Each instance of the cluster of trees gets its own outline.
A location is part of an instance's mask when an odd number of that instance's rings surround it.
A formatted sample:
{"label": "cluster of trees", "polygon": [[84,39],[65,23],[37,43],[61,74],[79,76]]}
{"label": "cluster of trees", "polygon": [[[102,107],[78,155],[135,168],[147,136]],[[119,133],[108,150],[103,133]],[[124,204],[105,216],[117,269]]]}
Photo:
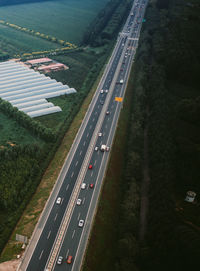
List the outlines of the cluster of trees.
{"label": "cluster of trees", "polygon": [[43,157],[41,148],[35,144],[30,145],[26,145],[22,146],[17,145],[8,147],[1,148],[0,151],[0,215],[1,219],[0,228],[0,251],[2,250],[9,237],[27,202],[37,186],[39,181],[38,176],[41,172],[42,166],[41,167]]}
{"label": "cluster of trees", "polygon": [[5,114],[9,117],[14,119],[22,126],[27,129],[36,136],[37,136],[49,142],[55,141],[56,136],[52,129],[48,128],[47,128],[39,122],[36,121],[31,118],[26,114],[24,112],[20,111],[15,107],[14,107],[8,102],[0,98],[0,111]]}
{"label": "cluster of trees", "polygon": [[88,44],[92,46],[101,46],[110,41],[120,28],[121,24],[131,5],[132,1],[128,0],[110,0],[106,5],[103,10],[100,11],[98,15],[90,25],[84,34],[82,41],[82,45],[86,45]]}
{"label": "cluster of trees", "polygon": [[122,1],[118,6],[114,12],[111,18],[108,22],[106,26],[101,33],[101,36],[100,36],[102,40],[110,40],[112,39],[114,34],[118,32],[119,28],[123,21],[130,9],[132,2],[133,1],[125,0],[127,1]]}

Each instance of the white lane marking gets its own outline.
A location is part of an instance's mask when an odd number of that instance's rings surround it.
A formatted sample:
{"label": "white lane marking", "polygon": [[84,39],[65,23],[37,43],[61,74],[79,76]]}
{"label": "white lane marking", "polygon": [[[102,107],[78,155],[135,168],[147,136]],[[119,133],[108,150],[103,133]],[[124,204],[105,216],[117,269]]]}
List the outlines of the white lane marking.
{"label": "white lane marking", "polygon": [[54,218],[54,222],[57,218],[58,214],[57,212]]}
{"label": "white lane marking", "polygon": [[77,161],[75,165],[76,166],[77,166],[79,161]]}
{"label": "white lane marking", "polygon": [[51,229],[48,234],[47,239],[49,239],[51,233]]}
{"label": "white lane marking", "polygon": [[105,125],[105,128],[107,128],[107,125]]}
{"label": "white lane marking", "polygon": [[86,142],[84,140],[83,146],[85,146]]}
{"label": "white lane marking", "polygon": [[41,255],[40,253],[39,260],[40,260],[42,256],[44,250],[42,250]]}
{"label": "white lane marking", "polygon": [[98,104],[98,109],[100,107]]}
{"label": "white lane marking", "polygon": [[88,138],[89,134],[89,132],[87,135]]}
{"label": "white lane marking", "polygon": [[97,112],[97,110],[95,113],[96,116]]}
{"label": "white lane marking", "polygon": [[92,127],[92,126],[91,124],[89,129],[93,128]]}
{"label": "white lane marking", "polygon": [[73,239],[75,232],[75,230],[74,230],[72,235],[72,239]]}
{"label": "white lane marking", "polygon": [[71,177],[71,179],[74,175],[74,172],[72,172]]}
{"label": "white lane marking", "polygon": [[77,220],[79,220],[80,216],[80,214],[79,212]]}
{"label": "white lane marking", "polygon": [[67,251],[66,257],[67,259],[69,252],[69,248]]}
{"label": "white lane marking", "polygon": [[84,196],[82,204],[84,204],[85,200],[85,198]]}
{"label": "white lane marking", "polygon": [[94,117],[92,121],[93,121],[94,123],[95,119]]}
{"label": "white lane marking", "polygon": [[94,165],[95,166],[97,161],[98,160],[95,160]]}
{"label": "white lane marking", "polygon": [[108,122],[110,119],[111,118],[108,118]]}
{"label": "white lane marking", "polygon": [[80,152],[80,156],[82,153],[82,149]]}
{"label": "white lane marking", "polygon": [[102,141],[101,140],[100,145],[102,145]]}
{"label": "white lane marking", "polygon": [[93,170],[91,173],[91,178],[93,175]]}
{"label": "white lane marking", "polygon": [[66,192],[67,191],[69,187],[69,183],[66,188]]}

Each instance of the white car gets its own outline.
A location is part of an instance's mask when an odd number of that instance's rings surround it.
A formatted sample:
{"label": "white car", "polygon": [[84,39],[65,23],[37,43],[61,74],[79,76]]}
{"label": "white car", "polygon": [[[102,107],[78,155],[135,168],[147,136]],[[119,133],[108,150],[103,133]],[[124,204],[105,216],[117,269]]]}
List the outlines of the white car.
{"label": "white car", "polygon": [[108,93],[108,89],[107,90],[106,88],[105,93]]}
{"label": "white car", "polygon": [[82,201],[82,199],[77,199],[77,203],[75,204],[80,205],[81,205]]}
{"label": "white car", "polygon": [[61,197],[58,197],[56,201],[56,204],[61,204]]}
{"label": "white car", "polygon": [[101,88],[100,93],[103,94],[104,92],[103,88],[102,90]]}
{"label": "white car", "polygon": [[81,188],[81,189],[85,189],[86,187],[86,183],[82,183]]}
{"label": "white car", "polygon": [[58,265],[62,264],[63,258],[62,256],[59,256],[57,262]]}
{"label": "white car", "polygon": [[95,150],[96,151],[98,151],[98,147],[96,145]]}
{"label": "white car", "polygon": [[101,137],[102,135],[101,131],[100,133],[99,131],[98,136]]}
{"label": "white car", "polygon": [[79,220],[78,226],[81,227],[83,227],[84,223],[84,220]]}

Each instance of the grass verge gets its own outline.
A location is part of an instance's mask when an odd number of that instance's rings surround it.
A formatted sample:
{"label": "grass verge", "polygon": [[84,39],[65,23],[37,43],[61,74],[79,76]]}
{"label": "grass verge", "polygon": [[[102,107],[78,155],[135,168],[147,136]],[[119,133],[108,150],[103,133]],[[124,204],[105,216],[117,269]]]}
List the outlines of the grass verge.
{"label": "grass verge", "polygon": [[98,208],[92,230],[89,243],[86,254],[84,264],[82,270],[85,271],[110,271],[115,269],[114,265],[117,252],[118,231],[119,213],[121,201],[121,191],[120,187],[123,181],[122,175],[124,167],[126,161],[123,158],[126,152],[127,142],[126,142],[129,125],[129,118],[131,110],[133,91],[132,93],[133,85],[133,69],[131,73],[123,104],[123,108],[121,112],[116,134],[112,148],[112,152],[105,177]]}

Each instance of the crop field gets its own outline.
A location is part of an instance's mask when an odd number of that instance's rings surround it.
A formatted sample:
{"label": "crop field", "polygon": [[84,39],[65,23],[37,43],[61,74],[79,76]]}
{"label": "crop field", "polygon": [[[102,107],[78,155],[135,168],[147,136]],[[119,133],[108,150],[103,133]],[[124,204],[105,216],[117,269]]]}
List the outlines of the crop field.
{"label": "crop field", "polygon": [[[9,6],[2,6],[0,9],[0,19],[26,28],[35,30],[48,35],[77,44],[81,41],[82,36],[87,26],[91,21],[104,6],[109,0],[54,0],[56,1],[29,3],[31,4],[24,4]],[[22,35],[21,43],[25,37]]]}
{"label": "crop field", "polygon": [[38,139],[30,134],[28,131],[21,126],[16,123],[16,121],[11,119],[4,115],[5,114],[0,113],[0,146],[3,145],[10,144],[10,143],[19,145],[24,144],[40,143],[41,146],[43,144],[42,141],[43,140]]}
{"label": "crop field", "polygon": [[[41,51],[39,50],[55,49],[60,47],[62,47],[57,44],[48,41],[28,34],[24,33],[20,31],[16,31],[16,30],[0,24],[0,36],[1,48],[4,49],[4,45],[2,44],[3,42],[9,45],[5,48],[8,53],[14,51],[16,55],[16,53],[20,53],[21,51],[26,52]],[[13,48],[12,50],[10,49]]]}

